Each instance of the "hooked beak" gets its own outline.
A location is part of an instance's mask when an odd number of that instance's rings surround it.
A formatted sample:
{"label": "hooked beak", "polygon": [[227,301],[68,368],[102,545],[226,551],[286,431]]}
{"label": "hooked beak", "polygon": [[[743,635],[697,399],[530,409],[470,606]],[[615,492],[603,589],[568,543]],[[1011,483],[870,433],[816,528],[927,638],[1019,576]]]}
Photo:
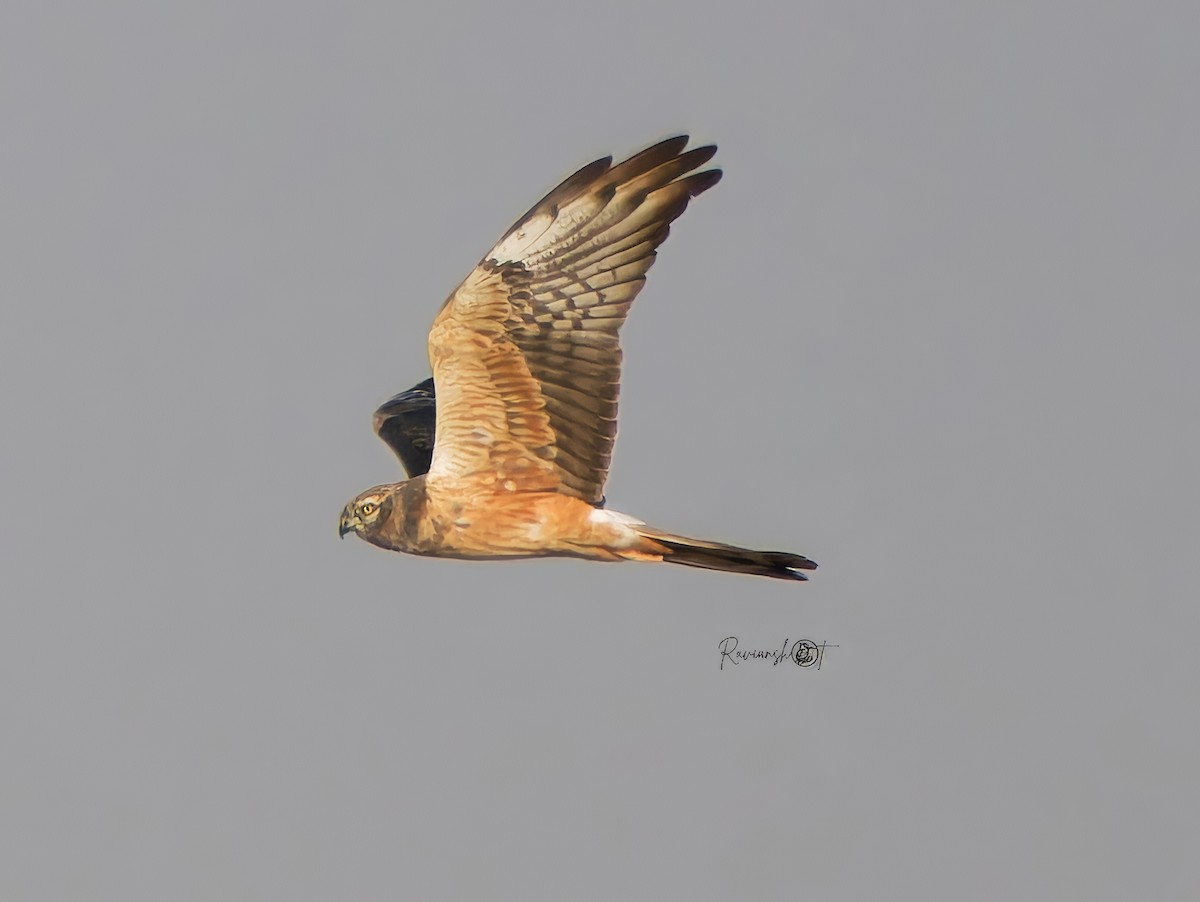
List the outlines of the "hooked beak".
{"label": "hooked beak", "polygon": [[345,535],[352,532],[356,532],[361,522],[352,512],[351,507],[348,505],[343,511],[340,518],[339,527],[339,535],[343,540]]}

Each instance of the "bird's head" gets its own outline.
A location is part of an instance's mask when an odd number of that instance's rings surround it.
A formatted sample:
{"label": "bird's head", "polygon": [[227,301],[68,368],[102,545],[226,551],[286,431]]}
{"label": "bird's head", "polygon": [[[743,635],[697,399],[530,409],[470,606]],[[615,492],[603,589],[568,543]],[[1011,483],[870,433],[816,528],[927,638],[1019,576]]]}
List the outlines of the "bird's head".
{"label": "bird's head", "polygon": [[344,507],[340,517],[339,535],[344,538],[346,534],[352,532],[369,541],[390,516],[393,504],[392,486],[377,486],[362,493]]}

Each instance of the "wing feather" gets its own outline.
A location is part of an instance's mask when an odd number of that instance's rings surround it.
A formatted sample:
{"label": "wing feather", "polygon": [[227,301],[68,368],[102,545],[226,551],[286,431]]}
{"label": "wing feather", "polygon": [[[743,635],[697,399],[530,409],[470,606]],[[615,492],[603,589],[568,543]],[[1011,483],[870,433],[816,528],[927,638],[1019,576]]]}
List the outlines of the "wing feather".
{"label": "wing feather", "polygon": [[442,480],[509,481],[508,489],[566,492],[594,504],[601,501],[615,439],[621,356],[618,333],[673,222],[695,196],[719,181],[720,170],[693,171],[713,158],[715,146],[684,150],[689,138],[680,136],[658,143],[614,167],[606,157],[580,169],[533,206],[503,237],[445,303],[430,332],[429,350],[438,392],[438,420],[429,484]]}

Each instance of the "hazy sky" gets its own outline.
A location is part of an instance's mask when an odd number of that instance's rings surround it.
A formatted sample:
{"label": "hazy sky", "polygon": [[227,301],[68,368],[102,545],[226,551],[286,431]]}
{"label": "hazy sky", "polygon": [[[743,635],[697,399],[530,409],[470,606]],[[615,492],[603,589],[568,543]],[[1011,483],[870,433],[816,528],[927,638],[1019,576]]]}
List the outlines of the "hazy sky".
{"label": "hazy sky", "polygon": [[[550,900],[1177,899],[1196,889],[1200,815],[1197,771],[1199,475],[1200,219],[1197,5],[1189,3],[512,4],[290,3],[8,3],[0,14],[0,359],[3,436],[0,604],[0,897],[9,900]],[[375,405],[426,376],[425,335],[439,304],[515,217],[578,165],[683,131],[718,144],[726,178],[678,221],[626,326],[620,439],[607,495],[611,506],[677,532],[806,554],[822,565],[807,585],[661,566],[551,561],[487,564],[415,559],[336,538],[342,504],[400,471],[369,425]],[[801,637],[830,642],[820,671],[755,659],[721,669],[720,640],[766,651]]]}

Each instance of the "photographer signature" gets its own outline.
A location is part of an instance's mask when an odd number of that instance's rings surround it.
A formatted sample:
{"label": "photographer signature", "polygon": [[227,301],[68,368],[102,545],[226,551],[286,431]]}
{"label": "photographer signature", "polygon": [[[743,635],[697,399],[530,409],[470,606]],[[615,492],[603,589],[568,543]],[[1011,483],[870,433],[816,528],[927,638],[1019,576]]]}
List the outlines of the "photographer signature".
{"label": "photographer signature", "polygon": [[774,667],[784,661],[789,661],[802,668],[816,667],[820,671],[826,648],[839,648],[824,641],[817,643],[808,639],[784,640],[780,647],[773,649],[761,649],[739,648],[739,642],[736,636],[731,636],[724,639],[719,643],[720,657],[719,669],[723,670],[727,662],[734,665],[757,659],[769,661]]}

